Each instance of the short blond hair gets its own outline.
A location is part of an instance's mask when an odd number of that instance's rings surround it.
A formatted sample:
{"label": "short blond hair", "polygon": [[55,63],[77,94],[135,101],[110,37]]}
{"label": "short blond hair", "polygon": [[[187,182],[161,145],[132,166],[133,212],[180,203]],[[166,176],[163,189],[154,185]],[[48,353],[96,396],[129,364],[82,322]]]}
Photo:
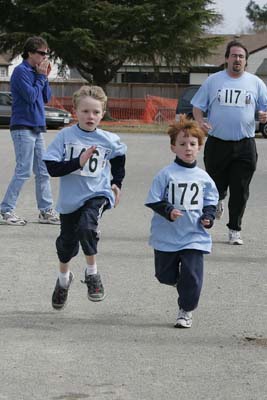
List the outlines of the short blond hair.
{"label": "short blond hair", "polygon": [[103,89],[99,86],[93,86],[85,85],[81,87],[79,87],[81,88],[74,92],[72,99],[74,108],[76,109],[81,99],[82,98],[87,97],[91,97],[96,100],[99,100],[102,104],[103,111],[106,111],[107,97]]}
{"label": "short blond hair", "polygon": [[169,126],[167,133],[169,136],[171,145],[175,145],[177,136],[180,132],[184,132],[185,136],[190,136],[195,137],[199,140],[198,141],[199,146],[203,145],[205,136],[205,133],[201,128],[197,121],[196,121],[192,119],[188,119],[186,115],[184,114],[179,114],[179,120],[174,122],[171,124]]}

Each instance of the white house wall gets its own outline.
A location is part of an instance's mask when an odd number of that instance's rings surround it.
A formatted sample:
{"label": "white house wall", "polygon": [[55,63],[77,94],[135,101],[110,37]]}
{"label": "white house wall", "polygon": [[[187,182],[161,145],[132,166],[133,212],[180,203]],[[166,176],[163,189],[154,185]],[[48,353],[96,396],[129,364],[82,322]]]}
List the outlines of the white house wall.
{"label": "white house wall", "polygon": [[[248,65],[246,70],[251,73],[255,73],[258,68],[261,64],[266,57],[267,59],[267,48],[250,55],[248,61]],[[211,74],[207,73],[190,73],[189,83],[192,85],[197,84],[202,84],[206,78]],[[22,62],[22,57],[18,56],[12,60],[12,64],[8,67],[8,77],[1,79],[5,80],[9,80],[15,67]],[[52,68],[51,72],[49,76],[49,80],[53,81],[54,80],[60,80],[65,79],[58,75],[58,67],[56,63],[52,63]],[[151,68],[147,67],[146,70],[153,70],[152,66]],[[131,69],[127,65],[127,71]],[[132,69],[136,71],[136,67]],[[120,83],[120,79],[116,80]]]}
{"label": "white house wall", "polygon": [[254,74],[258,68],[262,63],[265,58],[267,58],[267,48],[250,55],[248,61],[248,66],[246,69],[247,71],[252,73]]}

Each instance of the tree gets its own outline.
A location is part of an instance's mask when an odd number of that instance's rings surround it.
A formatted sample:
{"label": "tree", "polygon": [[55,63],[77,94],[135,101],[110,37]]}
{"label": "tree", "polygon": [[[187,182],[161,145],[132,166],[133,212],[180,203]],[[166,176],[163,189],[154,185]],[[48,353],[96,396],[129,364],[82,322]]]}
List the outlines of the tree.
{"label": "tree", "polygon": [[47,39],[51,50],[51,56],[55,59],[61,59],[64,64],[77,69],[82,76],[87,80],[103,87],[110,82],[125,61],[141,61],[151,63],[156,67],[164,60],[169,66],[176,65],[182,69],[189,66],[191,62],[199,57],[206,57],[219,42],[220,38],[204,36],[205,29],[221,21],[221,16],[212,9],[213,0],[83,0],[0,0],[0,51],[11,51],[13,56],[21,53],[22,47],[26,38],[33,35],[40,35]]}
{"label": "tree", "polygon": [[262,30],[267,30],[267,2],[261,9],[258,4],[252,0],[251,0],[246,7],[247,17],[252,23],[253,24],[253,28],[257,31]]}

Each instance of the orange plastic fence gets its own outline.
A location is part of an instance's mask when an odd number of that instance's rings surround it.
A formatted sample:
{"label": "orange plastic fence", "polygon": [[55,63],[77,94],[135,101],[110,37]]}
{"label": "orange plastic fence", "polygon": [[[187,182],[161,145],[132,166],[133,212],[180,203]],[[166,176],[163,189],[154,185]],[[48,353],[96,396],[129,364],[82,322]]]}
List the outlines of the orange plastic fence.
{"label": "orange plastic fence", "polygon": [[131,119],[143,120],[144,116],[145,106],[145,99],[138,99],[118,98],[120,99],[114,98],[109,98],[108,101],[108,109],[112,118],[120,120]]}
{"label": "orange plastic fence", "polygon": [[[144,98],[135,99],[121,98],[108,98],[108,109],[112,118],[118,121],[129,120],[135,120],[145,123],[162,123],[171,121],[175,119],[175,112],[177,104],[177,100],[153,96],[147,96]],[[72,103],[71,97],[53,97],[49,103],[49,105],[65,109],[72,113],[72,114],[75,119],[75,114]]]}
{"label": "orange plastic fence", "polygon": [[175,112],[177,104],[177,100],[173,99],[164,98],[155,96],[146,96],[146,105],[143,120],[146,123],[151,123],[156,122],[158,123],[171,121],[175,119]]}
{"label": "orange plastic fence", "polygon": [[48,104],[50,106],[51,106],[59,108],[64,109],[74,114],[74,111],[72,102],[72,98],[71,96],[59,97],[53,96]]}

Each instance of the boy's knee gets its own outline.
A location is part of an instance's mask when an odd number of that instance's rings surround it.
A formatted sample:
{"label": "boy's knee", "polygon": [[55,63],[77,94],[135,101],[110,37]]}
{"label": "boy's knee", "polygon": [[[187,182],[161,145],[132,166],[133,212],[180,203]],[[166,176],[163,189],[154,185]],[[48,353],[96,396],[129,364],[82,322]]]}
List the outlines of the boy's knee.
{"label": "boy's knee", "polygon": [[87,241],[97,240],[96,239],[96,230],[89,227],[80,227],[77,233],[79,238],[80,242]]}
{"label": "boy's knee", "polygon": [[77,241],[70,243],[69,241],[68,243],[63,241],[61,237],[58,237],[56,241],[56,246],[58,257],[60,261],[60,262],[65,263],[69,262],[70,260],[78,254],[79,250],[79,244]]}
{"label": "boy's knee", "polygon": [[159,273],[161,272],[156,271],[155,276],[160,283],[173,286],[177,284],[178,276],[178,271],[164,271],[164,273]]}
{"label": "boy's knee", "polygon": [[93,255],[97,254],[97,245],[99,238],[98,232],[94,229],[80,229],[78,233],[79,240],[84,253],[84,254],[89,255]]}

